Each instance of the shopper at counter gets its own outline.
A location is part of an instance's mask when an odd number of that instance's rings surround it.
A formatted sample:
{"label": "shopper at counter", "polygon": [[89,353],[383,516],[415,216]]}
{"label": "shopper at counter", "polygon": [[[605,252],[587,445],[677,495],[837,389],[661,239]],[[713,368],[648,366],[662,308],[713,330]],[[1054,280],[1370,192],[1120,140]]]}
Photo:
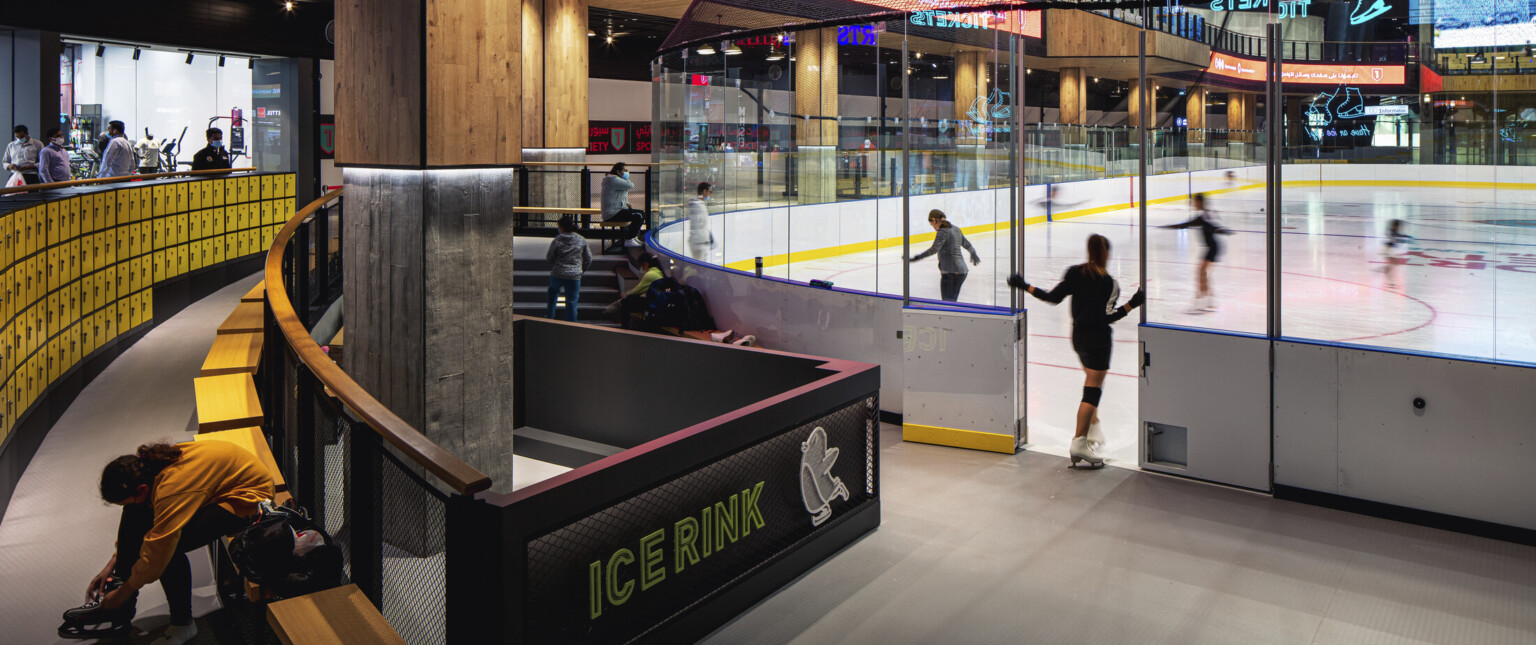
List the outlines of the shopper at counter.
{"label": "shopper at counter", "polygon": [[30,138],[27,126],[18,124],[13,129],[14,140],[7,145],[3,161],[5,170],[22,175],[23,181],[27,184],[42,183],[38,171],[39,155],[43,146],[41,142]]}
{"label": "shopper at counter", "polygon": [[71,177],[68,152],[64,148],[65,139],[61,128],[53,127],[48,130],[46,136],[48,143],[42,150],[39,157],[39,175],[43,183],[49,183],[69,181]]}
{"label": "shopper at counter", "polygon": [[614,221],[628,222],[624,232],[624,239],[633,239],[638,235],[646,219],[645,215],[642,211],[632,208],[628,202],[628,194],[635,186],[629,179],[629,173],[624,162],[617,162],[601,180],[601,205],[602,217],[605,222]]}
{"label": "shopper at counter", "polygon": [[131,144],[124,135],[126,127],[122,121],[114,120],[109,122],[107,131],[109,138],[109,142],[102,154],[98,178],[105,178],[131,175],[135,163],[135,159]]}
{"label": "shopper at counter", "polygon": [[191,167],[193,171],[203,170],[228,169],[232,167],[229,152],[224,148],[222,130],[218,128],[209,128],[206,132],[208,145],[194,155]]}

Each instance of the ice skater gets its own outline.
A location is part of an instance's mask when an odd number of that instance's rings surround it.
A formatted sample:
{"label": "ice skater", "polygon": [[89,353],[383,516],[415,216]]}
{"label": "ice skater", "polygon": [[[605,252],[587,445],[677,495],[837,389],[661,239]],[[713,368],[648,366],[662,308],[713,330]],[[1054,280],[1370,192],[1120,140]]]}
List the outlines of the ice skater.
{"label": "ice skater", "polygon": [[1167,229],[1183,229],[1199,226],[1207,250],[1199,265],[1197,276],[1197,292],[1195,300],[1188,314],[1200,314],[1216,311],[1210,281],[1210,266],[1219,260],[1222,248],[1218,235],[1231,235],[1233,231],[1223,226],[1207,208],[1205,193],[1197,193],[1192,198],[1194,215],[1190,220],[1181,223],[1159,227]]}
{"label": "ice skater", "polygon": [[1090,427],[1097,422],[1097,412],[1112,351],[1112,323],[1120,320],[1145,301],[1144,291],[1140,289],[1123,305],[1116,306],[1121,292],[1117,283],[1108,273],[1107,264],[1110,253],[1110,244],[1106,237],[1095,234],[1087,239],[1088,262],[1068,268],[1059,284],[1051,291],[1043,291],[1027,283],[1021,275],[1014,274],[1006,281],[1010,287],[1022,290],[1045,302],[1058,304],[1071,295],[1072,343],[1085,373],[1083,396],[1077,411],[1075,433],[1069,451],[1072,467],[1085,460],[1091,467],[1101,467],[1104,461],[1095,444],[1089,437]]}
{"label": "ice skater", "polygon": [[88,585],[86,605],[66,611],[58,635],[70,639],[119,638],[129,635],[139,589],[159,579],[169,605],[170,625],[155,645],[174,645],[190,641],[198,632],[191,613],[192,584],[190,564],[186,553],[250,526],[259,514],[258,504],[274,496],[273,476],[255,455],[231,442],[210,441],[175,444],[141,445],[135,454],[119,457],[105,466],[99,484],[103,500],[123,507],[113,555]]}
{"label": "ice skater", "polygon": [[929,212],[928,221],[935,231],[936,237],[932,245],[926,250],[912,257],[909,261],[916,261],[938,253],[939,260],[941,300],[953,302],[958,300],[961,287],[968,276],[968,270],[961,249],[969,251],[972,265],[979,265],[981,260],[976,250],[959,229],[951,224],[941,210],[934,209]]}
{"label": "ice skater", "polygon": [[1404,220],[1395,218],[1389,223],[1386,240],[1382,249],[1382,257],[1384,264],[1381,269],[1386,277],[1387,286],[1393,288],[1397,286],[1397,277],[1398,271],[1394,268],[1404,262],[1400,254],[1407,249],[1413,238],[1402,231]]}

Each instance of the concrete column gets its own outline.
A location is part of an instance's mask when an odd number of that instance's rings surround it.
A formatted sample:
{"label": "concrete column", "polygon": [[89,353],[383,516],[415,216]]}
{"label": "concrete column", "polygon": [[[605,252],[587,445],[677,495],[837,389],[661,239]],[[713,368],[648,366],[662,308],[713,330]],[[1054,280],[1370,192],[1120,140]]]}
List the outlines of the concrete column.
{"label": "concrete column", "polygon": [[1189,130],[1188,139],[1189,143],[1203,143],[1205,139],[1204,127],[1205,129],[1206,89],[1202,86],[1193,86],[1186,91],[1186,112],[1187,126]]}
{"label": "concrete column", "polygon": [[[834,117],[839,114],[838,97],[838,42],[835,28],[797,33],[793,49],[795,56],[795,114],[813,117]],[[816,203],[836,201],[838,127],[835,120],[810,118],[796,122],[796,138],[797,144],[796,173],[800,203]]]}
{"label": "concrete column", "polygon": [[[11,141],[11,128],[16,125],[26,125],[34,139],[43,140],[48,128],[59,125],[58,118],[61,109],[59,59],[62,49],[59,32],[33,30],[16,30],[6,34],[0,34],[0,68],[0,78],[11,91],[10,100],[0,102],[0,123],[4,123],[5,141]],[[5,171],[4,176],[8,178],[10,173]]]}
{"label": "concrete column", "polygon": [[1086,115],[1087,78],[1082,68],[1061,68],[1060,73],[1059,102],[1059,122],[1065,124],[1080,124],[1084,123]]}
{"label": "concrete column", "polygon": [[[336,4],[337,151],[348,203],[344,227],[344,315],[348,330],[348,371],[367,391],[432,440],[492,477],[496,491],[510,491],[512,460],[512,211],[517,190],[511,166],[522,159],[521,5],[500,0],[373,0]],[[435,550],[426,528],[405,520],[391,530],[392,543],[419,553]],[[399,499],[391,517],[412,518],[412,499]]]}

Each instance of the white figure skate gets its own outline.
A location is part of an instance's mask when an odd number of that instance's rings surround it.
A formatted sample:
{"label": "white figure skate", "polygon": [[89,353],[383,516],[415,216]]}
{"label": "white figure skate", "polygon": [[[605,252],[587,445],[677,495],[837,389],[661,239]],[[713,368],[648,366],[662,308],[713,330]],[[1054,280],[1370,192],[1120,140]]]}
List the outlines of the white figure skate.
{"label": "white figure skate", "polygon": [[1080,461],[1088,462],[1088,468],[1099,468],[1103,466],[1105,460],[1095,449],[1087,437],[1075,437],[1070,444],[1069,454],[1072,468],[1077,468]]}

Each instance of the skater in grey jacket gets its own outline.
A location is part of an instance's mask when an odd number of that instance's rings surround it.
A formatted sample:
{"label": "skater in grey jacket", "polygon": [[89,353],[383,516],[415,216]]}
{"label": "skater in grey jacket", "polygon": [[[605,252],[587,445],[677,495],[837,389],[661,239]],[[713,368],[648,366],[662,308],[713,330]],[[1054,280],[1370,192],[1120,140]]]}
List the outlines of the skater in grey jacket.
{"label": "skater in grey jacket", "polygon": [[961,249],[969,251],[973,265],[979,265],[981,261],[975,249],[959,229],[948,222],[944,212],[934,208],[929,214],[928,221],[935,230],[936,238],[930,248],[912,257],[910,261],[916,261],[937,254],[941,280],[941,299],[947,301],[957,301],[961,287],[968,276],[968,270]]}
{"label": "skater in grey jacket", "polygon": [[557,224],[559,233],[551,243],[546,254],[546,259],[550,265],[550,277],[548,290],[546,318],[554,319],[557,297],[562,289],[565,293],[565,319],[573,322],[577,320],[577,308],[579,300],[581,278],[592,262],[592,256],[586,240],[575,231],[574,222],[570,216],[562,216]]}

